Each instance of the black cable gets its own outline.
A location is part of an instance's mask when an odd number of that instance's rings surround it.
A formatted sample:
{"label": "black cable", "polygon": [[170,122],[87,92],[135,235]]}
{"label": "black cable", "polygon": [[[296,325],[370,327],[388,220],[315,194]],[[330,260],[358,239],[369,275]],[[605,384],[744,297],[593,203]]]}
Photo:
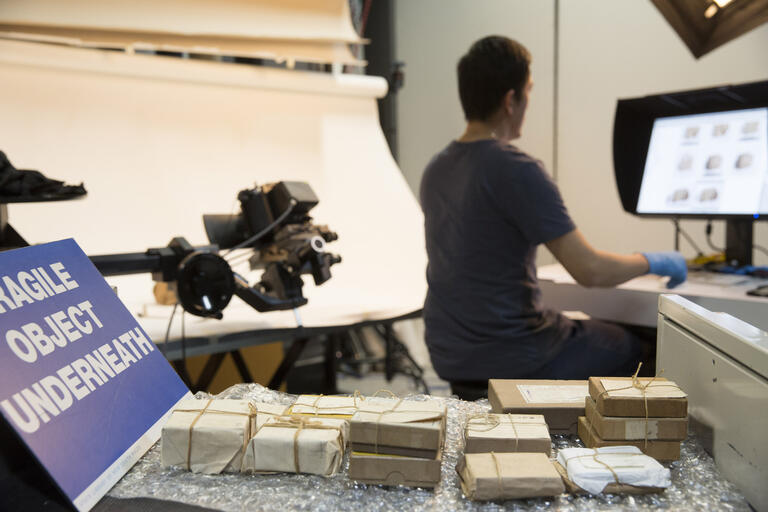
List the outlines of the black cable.
{"label": "black cable", "polygon": [[181,351],[181,358],[178,369],[180,376],[188,387],[193,388],[193,384],[187,368],[186,359],[186,351],[185,318],[185,310],[182,308],[181,319],[181,337],[180,341]]}
{"label": "black cable", "polygon": [[694,241],[690,235],[684,230],[680,227],[679,223],[679,219],[672,219],[677,231],[684,236],[689,243],[696,251],[698,256],[704,255],[701,249]]}
{"label": "black cable", "polygon": [[707,243],[711,249],[715,251],[720,253],[724,253],[726,249],[716,247],[711,241],[712,223],[711,219],[708,219],[705,231]]}
{"label": "black cable", "polygon": [[167,344],[169,340],[169,335],[173,319],[175,315],[176,310],[178,306],[178,303],[175,303],[171,314],[169,320],[165,336],[165,340],[163,345],[163,349],[161,351],[165,357],[166,353],[165,347],[167,347]]}
{"label": "black cable", "polygon": [[268,226],[251,237],[229,249],[224,255],[225,257],[233,251],[249,245],[258,240],[270,232],[273,228],[281,223],[292,211],[297,204],[295,200],[291,199],[289,207],[274,221]]}
{"label": "black cable", "polygon": [[752,245],[753,249],[755,249],[759,251],[768,256],[768,249],[765,248],[765,247],[755,244]]}
{"label": "black cable", "polygon": [[182,361],[184,366],[184,370],[186,374],[186,361],[185,338],[185,311],[186,310],[182,309],[181,318],[181,347]]}

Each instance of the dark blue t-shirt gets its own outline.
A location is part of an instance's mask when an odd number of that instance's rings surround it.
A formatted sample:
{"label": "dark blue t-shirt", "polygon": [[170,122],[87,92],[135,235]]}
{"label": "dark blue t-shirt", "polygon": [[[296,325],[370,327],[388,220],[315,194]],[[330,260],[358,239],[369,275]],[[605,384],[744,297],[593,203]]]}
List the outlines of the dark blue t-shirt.
{"label": "dark blue t-shirt", "polygon": [[425,336],[434,368],[442,378],[454,381],[522,377],[535,371],[553,357],[569,334],[570,324],[557,313],[543,308],[536,274],[535,259],[537,245],[555,239],[575,229],[556,186],[544,170],[542,164],[514,147],[494,140],[482,140],[468,143],[452,142],[428,164],[421,181],[420,200],[425,217],[425,230],[428,259],[427,277],[429,288],[424,308]]}

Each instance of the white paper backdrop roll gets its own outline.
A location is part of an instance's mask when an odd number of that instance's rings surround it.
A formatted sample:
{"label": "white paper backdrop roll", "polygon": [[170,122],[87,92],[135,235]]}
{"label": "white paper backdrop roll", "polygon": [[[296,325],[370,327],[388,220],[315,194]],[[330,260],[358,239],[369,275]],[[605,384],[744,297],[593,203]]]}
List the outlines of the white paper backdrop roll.
{"label": "white paper backdrop roll", "polygon": [[[301,310],[306,325],[325,325],[391,317],[420,309],[426,291],[423,219],[417,203],[390,154],[378,122],[376,99],[386,92],[386,83],[381,78],[352,75],[344,76],[61,47],[0,40],[0,147],[18,168],[33,168],[70,183],[85,182],[89,196],[79,201],[8,206],[12,225],[32,244],[73,236],[88,254],[141,251],[166,245],[173,236],[185,236],[192,244],[207,244],[201,217],[204,213],[235,213],[237,192],[254,184],[283,180],[308,180],[321,202],[312,212],[316,222],[329,225],[341,237],[328,248],[344,257],[342,263],[332,268],[334,279],[315,289],[308,278],[305,294],[311,302]],[[231,328],[296,325],[291,312],[258,314],[235,299],[226,312]],[[117,278],[121,299],[136,306],[151,302],[149,275]],[[196,320],[190,328],[220,333],[222,322]],[[157,332],[164,331],[168,312],[160,313]],[[150,330],[153,314],[141,321]],[[240,310],[242,326],[235,322]]]}

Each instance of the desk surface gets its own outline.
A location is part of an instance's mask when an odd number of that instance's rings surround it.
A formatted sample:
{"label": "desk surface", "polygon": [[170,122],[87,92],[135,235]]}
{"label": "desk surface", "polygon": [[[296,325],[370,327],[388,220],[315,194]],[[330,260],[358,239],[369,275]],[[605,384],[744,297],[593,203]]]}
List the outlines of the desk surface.
{"label": "desk surface", "polygon": [[593,318],[630,324],[655,327],[657,323],[658,307],[658,295],[665,293],[678,294],[712,311],[728,313],[768,332],[768,299],[746,295],[747,291],[763,284],[767,284],[768,280],[746,276],[697,272],[690,272],[688,281],[673,289],[666,289],[667,279],[653,275],[646,275],[633,279],[614,288],[586,288],[578,285],[560,264],[541,266],[537,272],[545,304],[549,307],[564,311],[575,310],[582,311]]}

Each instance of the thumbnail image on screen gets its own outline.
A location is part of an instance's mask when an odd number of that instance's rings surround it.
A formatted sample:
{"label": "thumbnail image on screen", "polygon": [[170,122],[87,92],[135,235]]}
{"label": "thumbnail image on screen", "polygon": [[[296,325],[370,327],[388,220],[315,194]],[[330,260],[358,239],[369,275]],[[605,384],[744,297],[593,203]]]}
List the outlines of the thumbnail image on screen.
{"label": "thumbnail image on screen", "polygon": [[721,112],[659,118],[654,121],[636,211],[643,214],[718,215],[739,215],[768,214],[768,107]]}

